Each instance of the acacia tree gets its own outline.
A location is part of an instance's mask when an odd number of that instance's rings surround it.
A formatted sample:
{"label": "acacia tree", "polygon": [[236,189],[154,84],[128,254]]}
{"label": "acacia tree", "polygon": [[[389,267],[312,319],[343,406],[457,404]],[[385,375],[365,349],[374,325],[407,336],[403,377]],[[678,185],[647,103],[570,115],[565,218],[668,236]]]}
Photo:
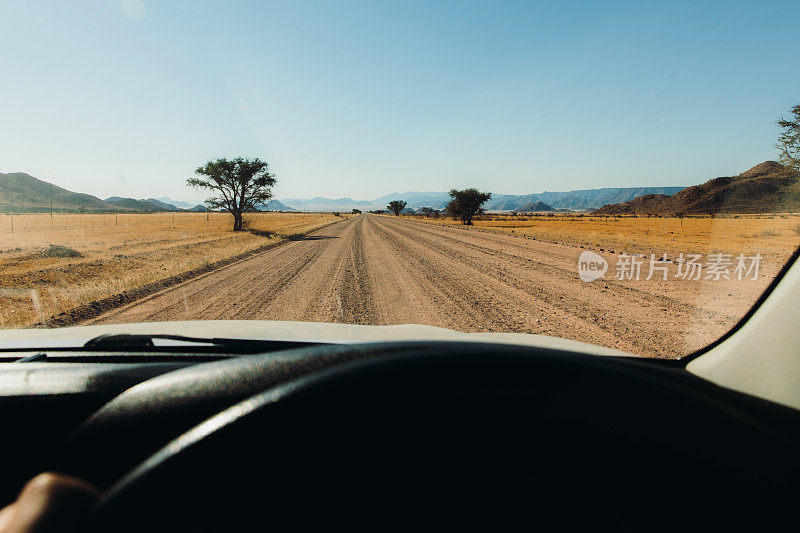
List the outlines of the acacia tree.
{"label": "acacia tree", "polygon": [[791,108],[791,112],[794,116],[794,120],[787,120],[782,117],[777,121],[777,125],[783,129],[775,146],[780,152],[780,162],[785,165],[796,170],[800,171],[800,103]]}
{"label": "acacia tree", "polygon": [[393,200],[387,205],[387,209],[392,212],[399,217],[400,213],[404,210],[407,204],[405,201],[399,200]]}
{"label": "acacia tree", "polygon": [[433,215],[434,213],[434,209],[426,206],[426,207],[421,207],[420,212],[427,218]]}
{"label": "acacia tree", "polygon": [[456,219],[460,219],[463,225],[472,225],[472,219],[478,214],[483,212],[481,205],[491,198],[491,193],[485,192],[481,192],[474,188],[469,188],[462,190],[451,189],[450,193],[451,201],[447,203],[446,209],[448,213]]}
{"label": "acacia tree", "polygon": [[243,214],[248,211],[256,210],[258,205],[264,204],[272,198],[271,188],[276,184],[276,177],[269,172],[268,163],[257,158],[249,159],[239,157],[232,160],[221,158],[208,162],[196,170],[197,177],[187,179],[187,185],[196,188],[201,188],[213,190],[217,194],[205,200],[206,205],[211,209],[225,209],[233,215],[234,221],[233,231],[241,231],[245,226]]}

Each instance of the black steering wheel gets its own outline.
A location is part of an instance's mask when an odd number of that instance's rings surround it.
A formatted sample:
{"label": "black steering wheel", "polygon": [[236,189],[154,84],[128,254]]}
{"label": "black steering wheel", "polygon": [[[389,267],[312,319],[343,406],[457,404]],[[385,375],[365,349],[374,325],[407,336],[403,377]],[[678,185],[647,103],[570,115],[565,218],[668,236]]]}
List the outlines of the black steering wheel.
{"label": "black steering wheel", "polygon": [[[72,451],[76,473],[109,488],[92,516],[95,531],[217,530],[329,527],[368,528],[438,526],[473,526],[484,520],[490,525],[540,523],[543,516],[582,502],[610,499],[663,503],[655,494],[668,495],[690,490],[714,495],[736,483],[761,491],[775,489],[769,474],[785,465],[767,459],[755,470],[729,468],[741,446],[769,446],[779,454],[781,439],[720,396],[719,389],[680,372],[631,360],[595,357],[554,350],[472,343],[406,343],[308,348],[201,365],[156,378],[127,391],[96,414],[77,435]],[[715,456],[697,461],[698,446],[719,448]],[[580,512],[561,515],[564,525],[588,517]]]}

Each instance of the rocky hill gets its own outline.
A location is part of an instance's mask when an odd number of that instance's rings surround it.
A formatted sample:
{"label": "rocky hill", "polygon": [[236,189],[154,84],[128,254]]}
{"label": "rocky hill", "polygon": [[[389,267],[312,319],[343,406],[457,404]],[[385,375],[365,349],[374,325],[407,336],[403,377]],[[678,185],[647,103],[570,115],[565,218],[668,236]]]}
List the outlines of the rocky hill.
{"label": "rocky hill", "polygon": [[800,212],[800,176],[797,172],[774,161],[766,161],[736,176],[715,178],[703,184],[687,188],[673,195],[653,194],[642,196],[626,202],[603,206],[592,213],[602,215],[663,215],[672,216],[679,214],[752,213],[783,212]]}
{"label": "rocky hill", "polygon": [[554,211],[555,209],[551,206],[540,201],[535,201],[537,202],[527,204],[518,209],[519,212],[545,212]]}
{"label": "rocky hill", "polygon": [[259,210],[266,211],[275,211],[282,212],[297,211],[292,208],[287,206],[278,200],[274,199],[270,199],[266,204],[258,206]]}
{"label": "rocky hill", "polygon": [[175,211],[179,210],[174,206],[168,205],[156,200],[155,202],[151,199],[145,200],[139,200],[131,198],[119,197],[114,196],[104,199],[104,202],[127,210],[147,212],[154,212]]}
{"label": "rocky hill", "polygon": [[562,192],[553,192],[545,191],[536,195],[539,200],[558,209],[566,209],[574,211],[583,211],[598,208],[607,204],[614,204],[629,201],[647,195],[674,195],[685,187],[676,187],[642,187],[608,188],[577,190]]}

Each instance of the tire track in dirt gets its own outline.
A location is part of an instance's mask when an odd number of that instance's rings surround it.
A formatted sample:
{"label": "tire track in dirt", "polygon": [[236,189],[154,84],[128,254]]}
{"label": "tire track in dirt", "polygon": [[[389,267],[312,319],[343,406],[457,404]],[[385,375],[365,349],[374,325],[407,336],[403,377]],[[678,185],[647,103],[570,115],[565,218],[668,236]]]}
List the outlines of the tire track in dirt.
{"label": "tire track in dirt", "polygon": [[275,302],[283,311],[276,315],[278,308],[267,314],[274,319],[283,320],[288,319],[295,320],[363,324],[375,324],[377,319],[374,310],[374,301],[370,270],[366,263],[362,241],[363,220],[360,216],[348,223],[335,242],[328,244],[328,249],[319,256],[318,264],[304,273],[292,286],[286,288]]}
{"label": "tire track in dirt", "polygon": [[[540,271],[545,270],[551,275],[577,279],[575,265],[578,256],[583,248],[562,245],[487,232],[463,230],[454,232],[450,227],[443,228],[422,222],[408,221],[417,231],[434,239],[441,239],[478,252],[499,256],[511,262],[524,266],[526,263]],[[660,305],[671,305],[680,306],[683,311],[695,312],[704,302],[698,302],[694,291],[684,291],[661,294],[657,291],[661,286],[655,285],[656,290],[646,290],[620,283],[611,278],[604,281],[614,295],[623,298],[634,298],[638,300],[656,301]],[[734,320],[737,316],[734,312],[725,317]],[[707,285],[711,283],[702,280],[694,285]],[[598,284],[589,284],[586,288],[598,288]],[[705,316],[709,319],[714,313],[710,311]]]}
{"label": "tire track in dirt", "polygon": [[316,265],[319,256],[332,250],[327,241],[339,239],[349,226],[349,221],[339,223],[311,232],[306,236],[285,245],[161,291],[141,300],[99,316],[85,323],[117,323],[151,321],[211,319],[261,319],[263,310],[273,308],[272,302],[301,277],[310,266]]}
{"label": "tire track in dirt", "polygon": [[[661,342],[663,323],[689,324],[698,319],[715,320],[711,313],[704,312],[668,297],[624,286],[609,280],[601,284],[584,284],[578,280],[576,269],[578,251],[572,251],[573,257],[569,258],[572,269],[556,267],[531,259],[486,248],[434,231],[435,239],[413,239],[432,252],[461,263],[466,268],[484,273],[495,280],[482,285],[496,288],[505,286],[505,300],[525,305],[515,310],[518,315],[529,315],[530,306],[538,307],[537,313],[543,317],[555,315],[556,326],[568,326],[566,330],[562,327],[554,329],[548,326],[546,331],[538,321],[519,331],[564,336],[574,335],[576,327],[580,325],[582,340],[608,345],[612,338],[616,347],[645,347],[649,350],[665,349]],[[387,224],[387,229],[400,239],[409,238],[407,233],[400,231],[392,224]],[[678,327],[673,330],[674,337],[686,337],[686,331]],[[579,300],[570,297],[577,287],[581,291]],[[620,320],[621,315],[630,314],[631,310],[637,311],[625,320]],[[415,228],[414,236],[419,231],[425,234],[425,228]],[[716,321],[723,325],[731,321]]]}
{"label": "tire track in dirt", "polygon": [[494,296],[488,293],[474,277],[474,273],[465,271],[454,272],[451,265],[442,264],[435,258],[416,250],[386,228],[384,223],[370,221],[379,237],[387,244],[392,259],[400,263],[402,268],[406,273],[404,277],[410,278],[434,304],[434,313],[431,317],[418,312],[417,316],[426,323],[470,331],[518,331],[521,325],[515,317],[494,301]]}
{"label": "tire track in dirt", "polygon": [[[768,274],[756,283],[738,281],[690,280],[660,280],[644,281],[645,265],[641,281],[615,281],[612,263],[615,256],[607,257],[611,271],[602,282],[586,284],[577,281],[576,264],[578,255],[584,248],[493,232],[432,224],[424,222],[405,220],[407,224],[414,226],[414,231],[438,240],[457,244],[459,249],[469,248],[475,252],[501,256],[508,261],[498,261],[502,264],[510,263],[524,266],[528,261],[528,271],[537,273],[535,278],[545,289],[558,299],[549,299],[555,304],[571,300],[564,295],[571,295],[577,288],[582,294],[577,309],[588,308],[593,304],[598,311],[592,319],[609,319],[612,326],[628,333],[629,337],[641,337],[637,344],[653,342],[653,353],[671,352],[676,356],[691,352],[717,339],[740,319],[763,291],[771,278]],[[771,265],[767,264],[763,270],[767,271]],[[674,264],[670,276],[675,274]],[[553,274],[546,276],[540,275],[548,272]],[[559,271],[567,276],[558,276]]]}
{"label": "tire track in dirt", "polygon": [[[634,343],[614,331],[586,318],[587,312],[583,305],[567,302],[562,306],[555,306],[545,292],[533,289],[527,284],[519,285],[518,278],[521,272],[508,269],[508,265],[498,263],[496,256],[490,256],[483,261],[474,261],[474,256],[466,257],[461,249],[454,249],[441,240],[433,241],[415,238],[416,234],[411,234],[385,219],[377,223],[386,234],[386,239],[405,247],[405,253],[413,257],[425,257],[428,264],[435,265],[435,270],[439,275],[448,271],[455,272],[461,282],[460,289],[463,294],[481,295],[473,300],[461,298],[463,307],[472,307],[475,313],[484,315],[484,320],[477,325],[475,331],[509,331],[545,334],[568,338],[578,338],[585,341],[630,351],[637,351],[641,348],[640,343]],[[502,314],[503,320],[496,318],[498,312]],[[549,278],[543,277],[543,281],[550,282]]]}

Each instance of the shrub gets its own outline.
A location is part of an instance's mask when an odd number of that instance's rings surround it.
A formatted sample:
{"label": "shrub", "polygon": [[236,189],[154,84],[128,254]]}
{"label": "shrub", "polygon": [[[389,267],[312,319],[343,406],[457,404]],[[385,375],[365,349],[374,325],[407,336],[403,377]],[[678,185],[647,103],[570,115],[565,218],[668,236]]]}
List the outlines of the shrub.
{"label": "shrub", "polygon": [[42,257],[63,258],[71,258],[82,257],[82,254],[76,250],[69,248],[65,246],[57,245],[50,244],[48,248],[41,251],[40,254]]}

